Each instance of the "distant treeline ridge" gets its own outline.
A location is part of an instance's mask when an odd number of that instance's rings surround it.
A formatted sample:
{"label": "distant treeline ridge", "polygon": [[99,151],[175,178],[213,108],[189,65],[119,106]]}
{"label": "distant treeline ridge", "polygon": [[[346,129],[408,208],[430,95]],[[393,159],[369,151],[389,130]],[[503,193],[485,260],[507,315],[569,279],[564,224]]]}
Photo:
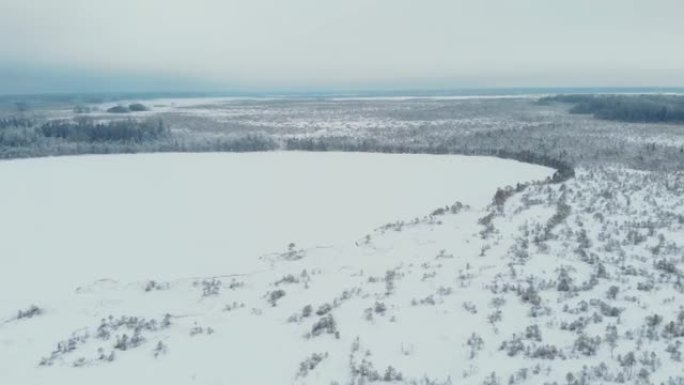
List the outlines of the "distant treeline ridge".
{"label": "distant treeline ridge", "polygon": [[553,183],[563,181],[574,176],[574,169],[570,163],[547,155],[527,150],[515,151],[503,148],[475,147],[459,147],[458,143],[446,142],[435,145],[391,143],[376,139],[360,139],[343,137],[303,138],[291,138],[282,140],[263,135],[217,136],[186,135],[172,131],[160,120],[138,120],[130,119],[103,121],[98,122],[90,119],[56,120],[38,124],[16,118],[0,119],[0,158],[18,158],[60,155],[126,153],[155,152],[244,152],[277,150],[366,152],[482,155],[510,159],[551,167],[557,170],[552,179]]}
{"label": "distant treeline ridge", "polygon": [[629,122],[665,122],[684,123],[684,95],[600,95],[588,94],[586,95],[561,95],[546,97],[539,99],[539,103],[544,104],[555,102],[573,104],[569,112],[577,114],[592,114],[595,118]]}

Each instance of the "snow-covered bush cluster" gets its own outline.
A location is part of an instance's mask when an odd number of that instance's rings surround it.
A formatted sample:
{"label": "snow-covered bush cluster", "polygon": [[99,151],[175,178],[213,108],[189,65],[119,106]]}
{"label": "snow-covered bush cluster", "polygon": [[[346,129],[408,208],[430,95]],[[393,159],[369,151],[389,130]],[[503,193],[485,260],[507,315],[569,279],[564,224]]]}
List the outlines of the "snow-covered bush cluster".
{"label": "snow-covered bush cluster", "polygon": [[[114,362],[116,351],[123,352],[137,348],[146,343],[150,335],[154,335],[170,327],[172,316],[167,313],[160,320],[126,316],[116,318],[112,316],[102,319],[99,326],[93,330],[85,328],[76,331],[68,338],[57,343],[56,347],[48,356],[40,359],[40,366],[51,366],[57,364],[70,364],[76,367],[95,364],[99,362]],[[167,349],[160,340],[153,355],[157,356]],[[98,346],[94,356],[87,356],[87,347]],[[75,360],[69,360],[73,356],[78,356]],[[77,351],[82,355],[77,355]]]}

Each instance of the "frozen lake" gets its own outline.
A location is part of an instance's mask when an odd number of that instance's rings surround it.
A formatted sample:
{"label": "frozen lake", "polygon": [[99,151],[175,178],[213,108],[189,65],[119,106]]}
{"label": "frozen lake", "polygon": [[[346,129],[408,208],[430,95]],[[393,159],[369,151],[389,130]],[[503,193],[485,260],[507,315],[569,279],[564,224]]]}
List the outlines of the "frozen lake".
{"label": "frozen lake", "polygon": [[[482,157],[343,153],[271,152],[267,153],[157,154],[63,157],[0,162],[0,259],[0,291],[11,294],[13,304],[5,303],[14,312],[16,303],[33,303],[51,295],[70,292],[76,287],[100,279],[134,280],[175,278],[249,272],[259,268],[258,257],[267,253],[284,251],[291,241],[299,247],[323,247],[342,242],[353,242],[375,228],[391,221],[425,215],[437,207],[460,201],[479,208],[489,203],[497,187],[548,177],[554,170],[513,161]],[[0,311],[8,297],[0,296]]]}

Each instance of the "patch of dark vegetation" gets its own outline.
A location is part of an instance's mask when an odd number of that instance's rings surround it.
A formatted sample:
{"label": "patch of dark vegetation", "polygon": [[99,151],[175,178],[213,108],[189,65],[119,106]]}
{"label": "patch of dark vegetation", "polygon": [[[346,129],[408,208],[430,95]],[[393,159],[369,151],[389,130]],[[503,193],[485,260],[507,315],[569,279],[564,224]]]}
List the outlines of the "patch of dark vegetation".
{"label": "patch of dark vegetation", "polygon": [[305,377],[319,365],[322,361],[328,357],[328,353],[327,352],[323,353],[314,353],[309,357],[308,357],[300,363],[298,372],[296,377],[301,378]]}
{"label": "patch of dark vegetation", "polygon": [[[118,318],[111,316],[102,319],[100,324],[93,332],[87,328],[81,329],[75,332],[68,338],[58,342],[56,347],[48,356],[41,359],[39,366],[51,366],[57,363],[66,363],[68,357],[73,355],[79,348],[92,340],[107,344],[98,348],[97,354],[89,358],[79,357],[70,363],[75,367],[81,367],[98,363],[105,363],[115,361],[115,351],[123,352],[137,348],[142,345],[148,340],[146,336],[171,327],[171,314],[166,314],[160,320],[129,316],[122,316]],[[155,351],[155,357],[161,353]]]}
{"label": "patch of dark vegetation", "polygon": [[150,110],[144,105],[140,103],[133,103],[128,106],[128,109],[132,112],[138,112],[146,111]]}
{"label": "patch of dark vegetation", "polygon": [[58,138],[76,142],[127,142],[140,143],[159,139],[169,135],[169,131],[162,121],[148,121],[124,120],[99,123],[86,120],[78,121],[51,121],[46,123],[41,126],[40,131],[45,137],[52,138]]}
{"label": "patch of dark vegetation", "polygon": [[331,313],[329,313],[319,318],[319,320],[314,323],[311,329],[310,333],[306,334],[308,338],[317,337],[326,334],[334,335],[339,340],[340,334],[337,328],[337,324]]}
{"label": "patch of dark vegetation", "polygon": [[120,113],[139,112],[148,111],[149,109],[144,105],[140,103],[134,103],[127,106],[122,105],[118,105],[110,108],[106,110],[106,112],[111,113]]}
{"label": "patch of dark vegetation", "polygon": [[544,239],[550,239],[552,231],[559,225],[565,221],[571,214],[571,207],[566,203],[564,199],[561,199],[556,205],[556,211],[548,221],[544,229],[545,233]]}
{"label": "patch of dark vegetation", "polygon": [[128,113],[129,111],[129,109],[125,106],[119,105],[110,108],[106,110],[106,112],[111,113]]}
{"label": "patch of dark vegetation", "polygon": [[216,296],[220,294],[221,289],[222,285],[223,285],[221,281],[214,278],[210,279],[206,279],[200,282],[195,282],[195,286],[201,286],[202,290],[202,297]]}
{"label": "patch of dark vegetation", "polygon": [[33,126],[34,122],[28,119],[21,117],[9,117],[7,118],[0,118],[0,129],[8,128],[12,127],[19,128],[27,128]]}
{"label": "patch of dark vegetation", "polygon": [[285,290],[280,289],[272,291],[268,295],[267,293],[268,301],[274,308],[276,306],[278,301],[286,295],[286,294]]}
{"label": "patch of dark vegetation", "polygon": [[274,139],[258,135],[205,137],[173,133],[166,123],[158,119],[121,119],[101,122],[93,119],[80,117],[72,120],[52,120],[41,123],[20,117],[9,117],[0,119],[0,157],[5,159],[63,155],[172,152],[246,152],[275,150],[280,146]]}
{"label": "patch of dark vegetation", "polygon": [[684,96],[678,95],[613,95],[591,94],[581,94],[577,95],[559,95],[540,98],[539,103],[546,104],[555,102],[572,104],[571,113],[580,114],[592,114],[595,118],[628,122],[637,122],[658,123],[667,122],[684,123]]}
{"label": "patch of dark vegetation", "polygon": [[37,306],[33,305],[31,306],[25,310],[19,310],[16,317],[17,320],[32,318],[35,316],[40,316],[43,312],[43,310]]}
{"label": "patch of dark vegetation", "polygon": [[126,114],[130,112],[140,112],[149,110],[144,104],[138,103],[134,103],[127,106],[118,105],[106,110],[111,114]]}

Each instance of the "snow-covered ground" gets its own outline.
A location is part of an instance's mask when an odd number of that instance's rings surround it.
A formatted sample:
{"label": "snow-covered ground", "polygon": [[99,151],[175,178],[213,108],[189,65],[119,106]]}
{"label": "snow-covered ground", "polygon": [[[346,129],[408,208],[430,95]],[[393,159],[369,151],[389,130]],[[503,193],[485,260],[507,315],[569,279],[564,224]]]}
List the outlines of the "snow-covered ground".
{"label": "snow-covered ground", "polygon": [[[494,158],[454,156],[274,152],[242,154],[165,154],[63,157],[0,162],[0,213],[2,267],[0,276],[0,336],[0,382],[28,384],[63,383],[187,383],[276,384],[307,380],[297,371],[314,338],[304,336],[280,309],[278,294],[273,294],[273,278],[286,278],[278,285],[303,287],[317,275],[325,280],[325,288],[303,291],[295,307],[326,302],[349,288],[346,273],[369,267],[383,273],[413,253],[408,247],[397,256],[369,248],[367,235],[383,224],[422,217],[436,208],[459,201],[479,211],[487,205],[497,187],[547,178],[552,169]],[[366,327],[363,315],[351,312],[345,316],[360,319],[359,334]],[[125,333],[135,341],[132,346],[116,345]],[[342,375],[346,363],[340,360],[330,376]],[[30,305],[41,308],[34,317]],[[314,345],[326,346],[326,337]],[[333,273],[323,278],[323,268]],[[312,252],[320,257],[302,258]],[[152,352],[159,346],[166,354]]]}
{"label": "snow-covered ground", "polygon": [[[1,280],[18,286],[4,289],[0,339],[0,378],[3,384],[91,383],[238,384],[353,384],[385,383],[428,384],[684,384],[681,349],[684,338],[684,265],[684,174],[643,172],[614,168],[579,169],[577,177],[561,184],[532,184],[495,195],[496,186],[544,178],[550,170],[512,162],[482,158],[392,155],[271,153],[267,154],[156,155],[46,159],[0,163],[1,179],[14,181],[3,194],[10,194],[14,204],[4,203],[3,209],[33,213],[33,227],[14,217],[14,226],[3,217],[3,243],[15,244],[15,251],[43,249],[43,261],[15,265],[19,269],[32,265],[30,272],[2,270]],[[210,225],[230,227],[223,206],[248,215],[243,227],[221,233],[254,240],[251,220],[258,219],[257,241],[271,252],[240,253],[232,258],[213,253],[205,233],[218,235]],[[182,237],[191,237],[197,252],[186,256],[169,245],[183,243]],[[39,226],[49,208],[64,217],[48,230]],[[128,253],[147,249],[146,254],[117,256],[107,250],[128,243]],[[63,248],[90,243],[92,252],[77,257]],[[242,196],[241,203],[259,201],[264,207],[237,208],[229,195]],[[289,248],[286,243],[303,230],[310,237]],[[78,288],[57,296],[52,287],[65,287],[63,281]],[[259,188],[230,187],[229,179]],[[275,187],[262,180],[266,175],[278,181]],[[101,270],[109,271],[105,279],[93,279]],[[290,215],[294,220],[282,222],[276,215]],[[222,179],[217,174],[248,175]],[[52,193],[56,201],[39,203]],[[288,234],[283,241],[270,231]],[[192,221],[187,226],[176,223],[181,218]],[[9,249],[3,244],[3,264]],[[213,247],[236,247],[231,242]],[[270,197],[279,204],[263,203]]]}
{"label": "snow-covered ground", "polygon": [[249,272],[258,268],[257,257],[294,243],[299,247],[327,247],[340,242],[352,242],[370,230],[393,220],[414,218],[442,205],[458,200],[480,208],[486,204],[497,187],[548,177],[550,170],[542,167],[492,158],[454,156],[272,152],[241,154],[156,154],[66,157],[0,162],[0,179],[6,182],[0,193],[0,233],[4,239],[0,244],[0,254],[8,267],[0,273],[0,291],[15,291],[21,300],[38,300],[45,290],[44,283],[53,291],[65,286],[70,291],[75,285],[101,278],[138,279],[152,278],[167,279],[180,277]]}

